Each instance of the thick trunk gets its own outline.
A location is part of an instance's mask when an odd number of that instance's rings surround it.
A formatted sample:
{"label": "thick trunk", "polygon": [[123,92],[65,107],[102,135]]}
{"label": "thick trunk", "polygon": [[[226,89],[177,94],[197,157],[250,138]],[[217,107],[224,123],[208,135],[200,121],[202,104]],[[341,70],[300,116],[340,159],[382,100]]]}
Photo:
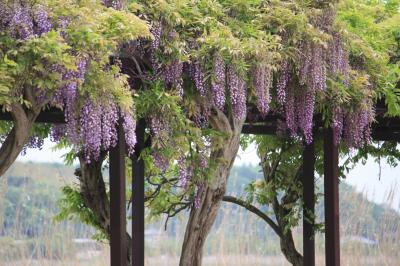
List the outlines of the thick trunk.
{"label": "thick trunk", "polygon": [[0,151],[0,177],[4,175],[4,174],[17,158],[23,148],[29,140],[30,132],[33,123],[41,110],[34,110],[30,109],[25,111],[22,105],[18,103],[11,104],[11,114],[14,121],[14,125],[12,129],[1,146]]}
{"label": "thick trunk", "polygon": [[80,193],[84,204],[92,211],[96,218],[96,222],[101,229],[109,236],[110,230],[110,215],[109,200],[106,192],[106,188],[102,173],[102,165],[105,155],[106,154],[101,155],[98,161],[94,161],[88,164],[85,161],[83,154],[79,154],[80,168],[76,170],[76,174],[79,178],[80,184]]}
{"label": "thick trunk", "polygon": [[292,235],[292,231],[289,229],[280,239],[280,244],[282,253],[283,253],[286,258],[292,265],[297,266],[303,266],[303,257],[296,249]]}
{"label": "thick trunk", "polygon": [[[97,226],[104,232],[110,240],[110,203],[107,195],[106,188],[102,173],[102,164],[106,154],[102,154],[97,162],[86,163],[82,154],[79,155],[80,165],[80,169],[75,170],[80,182],[80,192],[84,205],[92,211],[95,217]],[[132,239],[127,232],[127,243],[128,265],[132,265]]]}
{"label": "thick trunk", "polygon": [[[285,218],[289,215],[293,208],[287,206],[294,206],[299,199],[300,195],[295,191],[289,188],[283,195],[279,202],[277,195],[274,197],[272,202],[272,206],[279,230],[281,232],[280,239],[280,244],[281,250],[285,257],[292,265],[297,266],[303,266],[303,257],[297,250],[293,239],[293,235],[287,220]],[[273,182],[277,170],[279,165],[279,158],[277,162],[273,163],[274,167],[270,168],[267,163],[265,163],[267,159],[264,154],[261,154],[260,157],[262,163],[261,164],[265,181],[266,183]],[[302,164],[298,169],[294,178],[294,182],[300,180],[303,173],[303,169]]]}
{"label": "thick trunk", "polygon": [[303,257],[296,249],[293,238],[292,232],[289,228],[290,226],[286,218],[292,210],[292,209],[285,207],[288,206],[293,205],[297,197],[292,198],[291,192],[289,190],[282,198],[282,202],[279,202],[276,196],[273,203],[273,208],[276,219],[277,219],[278,225],[283,233],[280,238],[280,242],[281,250],[285,257],[292,265],[297,266],[303,266]]}
{"label": "thick trunk", "polygon": [[189,220],[186,229],[180,260],[180,266],[200,266],[202,261],[202,249],[209,232],[216,218],[217,213],[226,190],[227,179],[229,175],[231,168],[239,148],[240,135],[243,124],[243,121],[236,121],[232,119],[229,121],[227,117],[219,110],[213,109],[210,121],[211,126],[216,130],[227,134],[227,137],[223,144],[220,148],[212,152],[211,157],[211,161],[218,162],[217,168],[211,182],[206,188],[203,194],[200,206],[191,210]]}
{"label": "thick trunk", "polygon": [[[280,244],[282,252],[286,258],[292,265],[297,266],[303,266],[303,256],[298,252],[294,243],[292,231],[288,229],[290,226],[285,218],[288,216],[291,209],[288,209],[284,206],[289,206],[294,201],[288,199],[287,193],[282,199],[280,204],[276,197],[273,204],[274,213],[278,223],[278,225],[283,233],[280,239]],[[289,193],[291,192],[286,192]]]}

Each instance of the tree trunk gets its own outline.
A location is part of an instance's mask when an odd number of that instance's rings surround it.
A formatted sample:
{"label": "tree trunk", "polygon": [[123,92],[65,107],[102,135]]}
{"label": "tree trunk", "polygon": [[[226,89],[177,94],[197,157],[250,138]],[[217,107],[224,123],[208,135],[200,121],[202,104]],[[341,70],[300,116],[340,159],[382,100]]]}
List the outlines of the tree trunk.
{"label": "tree trunk", "polygon": [[23,149],[29,139],[30,134],[30,130],[32,126],[40,111],[36,109],[30,109],[25,111],[22,105],[18,103],[13,103],[11,106],[11,114],[14,121],[14,125],[12,129],[1,146],[0,151],[0,177],[4,175],[4,174],[17,158],[20,153]]}
{"label": "tree trunk", "polygon": [[292,235],[292,231],[289,229],[283,235],[280,239],[280,242],[281,250],[287,260],[294,266],[303,266],[303,257],[296,249]]}
{"label": "tree trunk", "polygon": [[[80,168],[76,170],[75,174],[78,176],[80,183],[80,192],[84,205],[92,211],[95,217],[97,227],[102,230],[109,240],[110,238],[110,203],[107,195],[106,188],[102,173],[102,165],[105,158],[106,154],[102,153],[98,161],[94,161],[89,164],[85,162],[83,154],[78,155],[80,162]],[[132,239],[127,232],[127,243],[128,265],[132,265]]]}
{"label": "tree trunk", "polygon": [[238,151],[241,131],[244,121],[238,121],[234,119],[229,119],[220,111],[213,107],[210,118],[210,124],[214,129],[227,134],[227,138],[223,144],[211,154],[211,161],[218,163],[215,173],[210,184],[205,188],[199,208],[192,208],[186,230],[180,260],[180,266],[200,266],[202,261],[202,251],[205,241],[214,222],[222,200],[226,190],[227,179]]}
{"label": "tree trunk", "polygon": [[80,192],[84,205],[92,211],[95,216],[98,227],[102,229],[106,235],[110,235],[110,215],[109,200],[106,192],[106,188],[102,173],[102,164],[105,157],[105,153],[101,154],[98,161],[94,161],[88,164],[85,161],[84,156],[82,153],[78,155],[80,163],[80,168],[76,170],[75,174],[78,176],[80,183]]}
{"label": "tree trunk", "polygon": [[[290,188],[281,196],[280,202],[277,196],[274,196],[272,200],[272,206],[277,223],[281,233],[280,238],[280,244],[281,250],[285,257],[292,265],[297,266],[303,266],[303,257],[297,250],[293,239],[293,235],[287,220],[285,219],[291,212],[293,207],[300,197],[300,194],[296,191]],[[265,181],[267,183],[272,182],[275,177],[275,174],[278,168],[280,159],[275,163],[271,164],[276,166],[271,168],[265,163],[267,159],[265,154],[260,154],[261,164]],[[301,164],[298,169],[294,178],[294,182],[298,182],[301,178],[303,174],[303,167]]]}
{"label": "tree trunk", "polygon": [[285,219],[292,209],[285,206],[293,205],[297,197],[292,198],[290,189],[282,198],[282,202],[279,202],[276,196],[273,203],[273,208],[274,212],[278,225],[282,231],[282,235],[280,238],[280,244],[281,250],[285,257],[292,265],[297,266],[303,266],[303,257],[297,250],[294,243],[293,236],[291,229],[289,229],[290,225],[289,225],[287,220]]}

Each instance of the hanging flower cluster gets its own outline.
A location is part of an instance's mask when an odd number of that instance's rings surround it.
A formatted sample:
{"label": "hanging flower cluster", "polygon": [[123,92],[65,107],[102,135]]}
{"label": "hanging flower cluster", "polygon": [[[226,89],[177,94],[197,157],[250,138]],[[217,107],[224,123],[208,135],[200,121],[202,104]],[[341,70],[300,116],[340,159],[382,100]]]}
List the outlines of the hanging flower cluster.
{"label": "hanging flower cluster", "polygon": [[226,67],[224,62],[221,56],[216,55],[213,59],[213,70],[214,78],[212,81],[211,87],[212,95],[215,106],[217,106],[220,110],[224,110],[225,103],[226,99],[225,92],[226,76],[225,71],[226,73]]}
{"label": "hanging flower cluster", "polygon": [[235,117],[240,120],[245,118],[247,110],[246,107],[246,101],[247,89],[245,81],[241,78],[233,67],[229,65],[227,72],[227,77],[228,89],[231,102],[232,106],[232,110]]}
{"label": "hanging flower cluster", "polygon": [[164,156],[160,153],[160,149],[170,140],[171,136],[171,130],[169,124],[166,122],[167,120],[161,118],[161,114],[153,114],[150,118],[148,122],[150,129],[150,134],[152,139],[153,147],[152,155],[154,164],[161,172],[165,172],[169,166],[169,159]]}
{"label": "hanging flower cluster", "polygon": [[[86,64],[81,61],[78,65],[76,72],[69,72],[65,74],[66,85],[57,91],[50,103],[54,106],[61,106],[64,110],[65,119],[67,123],[64,131],[66,139],[78,148],[83,147],[85,154],[86,161],[97,160],[102,150],[108,150],[116,145],[117,141],[117,127],[120,123],[124,131],[128,154],[133,154],[136,143],[136,122],[133,117],[132,111],[124,111],[119,108],[112,99],[113,95],[105,94],[102,100],[94,101],[88,96],[81,108],[79,104],[78,93],[78,84],[84,82],[85,68]],[[60,129],[52,131],[53,137],[55,140],[60,138]]]}
{"label": "hanging flower cluster", "polygon": [[[328,77],[340,81],[340,85],[349,88],[350,84],[349,79],[351,69],[349,62],[349,55],[343,45],[343,40],[339,33],[332,30],[333,19],[334,15],[332,8],[325,8],[320,16],[312,18],[311,22],[314,26],[325,34],[329,34],[332,37],[326,42],[326,46],[313,41],[303,40],[297,44],[296,51],[296,61],[284,60],[281,66],[277,81],[276,89],[277,101],[279,103],[284,115],[286,127],[292,136],[297,136],[300,131],[306,143],[310,143],[313,139],[313,119],[315,108],[317,95],[325,95],[327,91],[327,83]],[[365,100],[365,102],[354,107],[345,109],[338,103],[332,100],[331,107],[332,121],[331,126],[334,132],[335,143],[339,143],[342,136],[346,139],[347,145],[351,147],[358,147],[370,140],[370,126],[373,120],[374,114],[372,107],[372,102]]]}
{"label": "hanging flower cluster", "polygon": [[[92,6],[110,14],[101,18],[103,23],[110,23],[113,18],[117,17],[123,27],[134,22],[139,23],[137,32],[127,32],[126,35],[118,32],[106,32],[104,42],[105,49],[83,51],[82,44],[79,39],[85,30],[91,31],[88,27],[92,26],[101,31],[98,25],[94,26],[88,24],[86,28],[82,29],[73,24],[74,20],[86,19],[76,16],[68,17],[62,7],[46,6],[32,2],[14,2],[0,1],[0,30],[15,40],[18,46],[49,39],[48,43],[55,46],[54,42],[60,42],[67,55],[63,57],[57,53],[56,48],[48,53],[54,52],[54,57],[58,56],[61,61],[49,60],[49,56],[38,59],[47,70],[45,74],[51,78],[56,77],[54,82],[50,82],[54,88],[48,89],[45,82],[39,83],[38,87],[31,90],[38,106],[53,106],[64,110],[66,126],[55,125],[51,130],[51,139],[55,141],[65,138],[74,145],[76,150],[83,151],[87,162],[98,159],[101,151],[106,151],[117,144],[117,127],[121,126],[124,130],[128,153],[133,153],[136,142],[136,124],[132,107],[119,103],[120,98],[132,96],[126,86],[126,78],[119,73],[118,66],[113,67],[106,64],[102,58],[107,57],[111,54],[113,45],[117,48],[118,42],[132,37],[142,31],[144,36],[148,35],[148,29],[146,24],[133,15],[124,16],[111,9],[107,9],[97,3],[91,3]],[[40,147],[44,141],[34,134],[26,147]],[[109,81],[113,88],[99,88],[99,81],[93,83],[96,74],[103,80],[105,85]],[[106,5],[115,9],[121,9],[121,1],[104,1]],[[47,49],[45,41],[39,49]],[[75,30],[77,31],[73,37],[69,34]],[[87,85],[87,75],[92,83]],[[71,23],[73,29],[67,29]],[[40,69],[36,62],[35,68]],[[68,60],[63,61],[68,55]]]}
{"label": "hanging flower cluster", "polygon": [[256,103],[257,107],[261,114],[265,116],[268,112],[270,107],[269,106],[271,99],[270,90],[272,86],[273,79],[273,75],[272,71],[270,67],[266,65],[255,65],[252,69],[252,73],[253,85],[255,89],[255,93],[257,98]]}
{"label": "hanging flower cluster", "polygon": [[0,24],[0,28],[8,30],[13,37],[21,40],[25,40],[49,32],[52,28],[52,22],[47,11],[44,6],[38,4],[31,7],[23,6],[16,3],[11,7],[3,2],[0,5],[1,13]]}

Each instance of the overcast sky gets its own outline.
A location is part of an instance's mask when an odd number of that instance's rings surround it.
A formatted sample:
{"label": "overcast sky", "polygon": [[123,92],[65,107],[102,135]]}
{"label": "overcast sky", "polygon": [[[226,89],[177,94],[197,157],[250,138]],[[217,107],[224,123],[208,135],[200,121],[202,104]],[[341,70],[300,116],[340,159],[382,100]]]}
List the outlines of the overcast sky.
{"label": "overcast sky", "polygon": [[[389,192],[394,191],[394,198],[392,201],[392,207],[400,211],[400,181],[399,177],[400,167],[393,168],[382,162],[382,172],[380,181],[379,179],[379,165],[372,160],[369,160],[366,165],[359,165],[349,173],[345,182],[355,186],[358,191],[366,194],[369,199],[379,203],[388,202],[387,197],[393,194]],[[62,155],[66,153],[66,150],[60,151],[52,151],[53,143],[46,139],[42,150],[34,149],[28,149],[26,156],[19,156],[17,160],[21,161],[48,162],[63,162]],[[235,162],[236,165],[245,164],[258,165],[259,159],[256,154],[254,146],[251,146],[245,151],[240,150],[238,157]]]}

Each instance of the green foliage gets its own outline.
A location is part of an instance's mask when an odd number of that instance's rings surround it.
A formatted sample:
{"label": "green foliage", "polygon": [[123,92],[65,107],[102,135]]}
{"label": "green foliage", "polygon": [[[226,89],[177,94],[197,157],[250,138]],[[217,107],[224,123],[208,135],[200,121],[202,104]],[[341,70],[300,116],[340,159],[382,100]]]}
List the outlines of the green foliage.
{"label": "green foliage", "polygon": [[107,234],[103,231],[91,209],[85,206],[84,204],[78,188],[71,186],[64,186],[62,189],[62,198],[58,200],[58,206],[60,209],[59,213],[54,217],[54,221],[60,222],[66,220],[74,220],[79,221],[85,224],[97,229],[97,233],[94,237],[99,240],[107,239]]}
{"label": "green foliage", "polygon": [[[262,1],[221,1],[203,0],[195,2],[186,0],[182,1],[150,0],[134,1],[131,9],[138,14],[144,14],[150,21],[163,23],[165,36],[162,36],[161,43],[164,52],[157,54],[161,62],[170,62],[177,58],[183,61],[195,61],[206,62],[207,80],[211,79],[211,62],[215,54],[219,54],[226,62],[235,66],[243,77],[247,79],[247,71],[249,66],[256,61],[267,59],[271,66],[279,55],[277,51],[279,44],[279,38],[263,30],[262,16],[259,8]],[[172,36],[168,36],[168,32],[177,32]]]}
{"label": "green foliage", "polygon": [[339,2],[337,19],[338,21],[338,26],[347,31],[348,43],[352,58],[356,61],[362,71],[370,77],[374,87],[374,98],[385,98],[388,109],[388,115],[394,116],[400,114],[400,89],[395,87],[398,80],[400,80],[399,47],[400,15],[399,9],[400,3],[398,0],[388,1],[349,1],[345,0]]}
{"label": "green foliage", "polygon": [[[67,17],[72,19],[64,33],[58,30],[23,41],[14,40],[7,32],[0,33],[0,105],[8,105],[14,101],[23,101],[28,107],[30,103],[25,99],[13,97],[16,90],[26,87],[36,87],[51,93],[63,85],[60,75],[48,71],[49,65],[58,64],[73,71],[79,58],[90,58],[91,62],[83,82],[79,87],[80,97],[90,96],[95,101],[108,100],[108,95],[124,109],[136,108],[136,118],[147,119],[160,112],[172,134],[152,140],[151,146],[141,155],[146,164],[147,189],[146,196],[153,216],[189,205],[195,193],[195,185],[184,190],[177,187],[178,160],[185,155],[194,164],[199,161],[199,151],[203,149],[206,143],[212,143],[211,152],[224,145],[224,134],[207,129],[199,129],[188,118],[199,112],[205,103],[185,77],[185,100],[181,101],[176,90],[171,90],[165,85],[162,76],[139,83],[133,96],[128,86],[127,76],[120,73],[118,64],[110,66],[109,61],[110,57],[118,54],[119,44],[142,37],[150,38],[147,24],[162,23],[164,27],[161,42],[162,48],[154,55],[163,65],[175,61],[204,63],[207,83],[213,81],[212,60],[217,54],[229,65],[235,67],[242,78],[250,84],[249,67],[258,63],[267,64],[277,73],[282,60],[291,60],[297,69],[301,63],[295,55],[299,42],[308,41],[326,47],[332,36],[320,30],[310,22],[323,11],[319,7],[330,5],[330,1],[305,1],[215,0],[142,0],[130,1],[129,12],[115,10],[102,6],[99,1],[68,1],[45,1],[54,18]],[[334,103],[352,110],[366,99],[372,101],[385,96],[389,109],[388,115],[400,115],[400,91],[393,86],[399,78],[399,64],[394,58],[399,55],[399,0],[385,1],[345,1],[340,2],[335,28],[344,38],[352,63],[350,88],[343,86],[343,76],[328,77],[328,92],[318,94],[318,111],[329,121],[331,108]],[[243,147],[253,141],[257,144],[259,153],[264,156],[264,167],[272,171],[275,162],[279,161],[279,166],[272,181],[258,180],[250,183],[246,188],[248,201],[267,206],[274,199],[290,193],[297,197],[301,195],[301,186],[295,176],[301,164],[301,143],[299,139],[281,139],[273,137],[253,138],[241,139]],[[65,198],[59,202],[62,210],[57,219],[78,218],[88,224],[98,227],[91,211],[83,205],[78,189],[74,187],[65,187],[63,191]],[[385,144],[381,147],[368,146],[356,155],[349,157],[341,168],[342,173],[351,168],[354,162],[364,159],[368,153],[378,157],[386,156],[394,165],[399,155],[394,144]],[[214,166],[225,162],[210,162],[206,170],[195,166],[193,184],[197,185],[210,179]],[[290,211],[286,218],[290,227],[296,225],[301,214],[301,200],[296,200],[286,207]],[[165,173],[154,166],[153,156],[155,152],[167,159],[171,166]],[[317,172],[322,173],[321,144],[317,142]],[[42,136],[47,135],[47,126],[33,129]],[[0,124],[0,133],[8,132],[11,124]],[[254,103],[253,88],[249,84],[250,104]],[[344,146],[341,153],[346,156],[349,152]],[[71,162],[74,154],[69,153],[66,158]],[[60,147],[69,145],[61,141]]]}
{"label": "green foliage", "polygon": [[[180,205],[187,194],[193,197],[195,186],[184,189],[177,188],[178,165],[175,162],[185,156],[188,161],[196,162],[200,160],[198,152],[199,149],[204,149],[204,143],[202,139],[212,134],[209,130],[202,130],[197,127],[188,119],[186,113],[179,104],[178,96],[170,93],[163,87],[162,83],[157,82],[149,85],[146,90],[139,91],[135,98],[137,117],[145,117],[150,124],[153,119],[157,119],[168,126],[168,130],[164,130],[159,133],[156,138],[151,138],[151,147],[146,148],[141,155],[145,162],[146,176],[146,197],[148,197],[147,206],[150,207],[150,217],[157,217],[162,213],[169,209],[173,209],[175,205]],[[197,182],[202,182],[211,176],[209,172],[212,167],[208,167],[204,169],[199,168],[193,169],[193,185]],[[171,165],[165,172],[155,165],[154,157],[161,156],[167,165]]]}
{"label": "green foliage", "polygon": [[[285,206],[288,212],[284,218],[288,223],[286,229],[289,229],[297,225],[299,220],[302,216],[303,209],[301,180],[296,176],[302,165],[302,154],[303,146],[301,140],[297,139],[287,139],[274,136],[246,136],[245,147],[252,143],[256,145],[258,154],[262,159],[261,164],[264,171],[261,178],[254,174],[253,178],[248,178],[246,186],[244,191],[247,202],[270,210],[275,200],[281,201],[285,197],[290,197],[296,200]],[[383,161],[393,167],[397,166],[400,160],[400,153],[396,142],[385,141],[387,142],[374,142],[357,150],[352,149],[350,150],[344,145],[340,145],[340,154],[339,177],[345,178],[349,171],[353,169],[359,163],[365,164],[368,158],[374,158],[375,162],[380,166]],[[317,137],[315,140],[315,148],[316,156],[315,171],[317,176],[323,176],[324,172],[323,153],[323,143],[322,139]],[[316,191],[316,198],[317,202],[321,200],[322,193]],[[316,230],[323,230],[323,224],[315,224]],[[271,172],[276,173],[270,177]]]}
{"label": "green foliage", "polygon": [[[129,10],[147,19],[152,25],[163,24],[163,32],[160,40],[162,49],[158,50],[155,56],[163,65],[177,60],[183,62],[203,62],[206,69],[206,83],[213,81],[212,60],[218,54],[228,65],[236,67],[243,78],[251,84],[248,73],[251,66],[258,63],[268,64],[276,73],[283,59],[292,61],[297,71],[301,63],[296,50],[301,42],[309,41],[319,46],[327,47],[332,38],[331,33],[338,33],[343,37],[345,47],[350,53],[351,66],[349,87],[343,85],[344,76],[328,76],[328,90],[317,94],[317,112],[322,114],[327,125],[330,121],[333,103],[351,111],[385,96],[389,107],[389,114],[394,114],[400,107],[397,89],[393,86],[398,78],[398,66],[389,60],[397,49],[395,36],[398,31],[398,15],[396,2],[344,1],[339,4],[336,19],[332,32],[324,32],[317,27],[313,20],[324,12],[321,8],[335,5],[334,1],[314,1],[302,2],[296,1],[218,0],[184,1],[162,0],[136,0],[130,2]],[[154,213],[161,213],[169,201],[177,203],[182,199],[179,191],[175,190],[173,181],[177,174],[176,162],[180,154],[193,154],[192,159],[196,161],[196,151],[201,145],[201,138],[217,136],[217,132],[201,130],[192,127],[187,118],[194,114],[204,104],[191,83],[184,80],[185,99],[181,103],[176,88],[167,88],[162,78],[156,77],[156,81],[144,82],[140,88],[144,90],[135,97],[138,117],[148,117],[152,114],[161,113],[172,127],[173,146],[157,139],[146,152],[148,175],[157,184],[170,180],[161,189],[160,198],[153,201]],[[254,200],[260,203],[267,203],[275,196],[288,191],[299,194],[300,188],[294,176],[301,163],[301,144],[299,139],[289,140],[266,138],[256,140],[260,152],[267,154],[268,160],[274,161],[283,156],[276,180],[270,184],[256,182],[248,186],[250,201]],[[161,174],[153,164],[150,156],[155,150],[165,156],[173,164],[167,173]],[[318,142],[317,172],[322,173],[322,145]],[[212,169],[207,169],[208,174],[203,172],[199,179],[195,178],[195,183],[212,175]],[[295,225],[300,209],[293,208],[295,212],[290,219],[290,223]],[[252,85],[248,85],[250,106],[254,102]],[[218,143],[223,144],[223,136],[219,136],[221,140],[214,143],[210,150],[218,150]],[[246,146],[252,139],[241,138],[241,146]],[[346,169],[351,168],[350,164],[341,166],[341,174],[344,175]],[[148,190],[148,196],[155,192],[156,187]],[[370,8],[381,12],[382,16],[376,15]],[[282,155],[280,153],[284,147],[290,147]],[[348,154],[348,150],[343,146],[343,154]],[[193,188],[188,188],[189,194],[193,194]],[[277,107],[274,101],[271,106]],[[209,162],[215,164],[224,162]]]}
{"label": "green foliage", "polygon": [[[147,38],[151,36],[146,23],[131,13],[107,8],[98,1],[68,1],[41,1],[43,5],[47,8],[57,29],[41,35],[32,37],[25,40],[18,40],[12,37],[11,33],[4,31],[0,32],[0,105],[6,107],[13,102],[21,102],[29,107],[32,103],[19,92],[26,90],[38,89],[45,92],[48,98],[58,89],[64,85],[61,75],[52,68],[63,68],[69,70],[76,70],[77,61],[84,59],[90,59],[90,63],[83,83],[80,81],[78,90],[81,97],[79,101],[89,96],[97,101],[113,99],[123,110],[130,110],[133,105],[133,100],[127,81],[127,76],[120,74],[120,69],[118,65],[110,66],[109,61],[111,56],[115,56],[121,43],[134,40],[140,37]],[[66,28],[61,27],[62,19],[69,21]]]}
{"label": "green foliage", "polygon": [[[294,139],[285,139],[272,136],[264,136],[262,137],[255,137],[253,140],[257,146],[257,152],[262,159],[261,163],[264,175],[262,179],[258,179],[249,184],[246,189],[248,202],[264,206],[272,206],[274,201],[278,201],[286,211],[280,218],[286,221],[285,231],[297,225],[299,220],[302,216],[302,189],[301,182],[302,152],[301,142]],[[286,200],[290,198],[293,200]]]}
{"label": "green foliage", "polygon": [[9,103],[15,101],[24,101],[24,99],[13,97],[16,91],[21,90],[26,86],[31,87],[35,87],[52,91],[61,85],[61,78],[59,74],[48,71],[48,65],[59,64],[71,69],[75,58],[68,53],[71,47],[65,43],[58,33],[51,31],[40,38],[32,38],[24,42],[20,42],[3,33],[0,34],[0,68],[8,71],[4,74],[7,79],[8,94],[1,98],[0,104]]}

